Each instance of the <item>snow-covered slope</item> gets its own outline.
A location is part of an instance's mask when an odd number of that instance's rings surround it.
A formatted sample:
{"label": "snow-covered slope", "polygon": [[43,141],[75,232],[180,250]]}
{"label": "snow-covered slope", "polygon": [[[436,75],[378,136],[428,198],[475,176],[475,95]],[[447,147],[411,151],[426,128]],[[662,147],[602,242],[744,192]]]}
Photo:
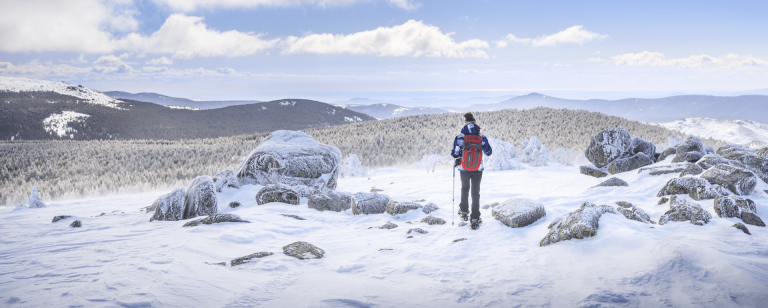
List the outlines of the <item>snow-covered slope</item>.
{"label": "snow-covered slope", "polygon": [[[320,212],[307,207],[305,198],[299,206],[271,203],[259,206],[253,197],[262,186],[249,184],[240,189],[226,188],[218,194],[219,212],[236,214],[252,223],[223,223],[182,228],[186,221],[149,222],[150,216],[139,209],[150,205],[162,192],[51,204],[41,209],[0,208],[0,302],[26,307],[110,306],[137,307],[596,307],[765,307],[768,285],[768,228],[749,225],[750,236],[731,226],[739,219],[717,217],[711,201],[686,200],[700,205],[715,218],[702,227],[685,222],[650,225],[624,218],[621,214],[604,213],[595,237],[563,241],[544,247],[538,246],[553,219],[576,210],[584,201],[615,206],[617,201],[628,201],[647,212],[655,222],[670,206],[657,204],[656,192],[677,174],[654,176],[630,171],[616,176],[629,183],[628,187],[593,187],[604,180],[581,175],[576,167],[552,166],[513,171],[484,172],[480,204],[499,202],[512,198],[529,198],[544,205],[547,216],[524,228],[509,228],[493,218],[490,209],[482,210],[483,225],[478,231],[452,225],[452,176],[449,168],[432,173],[397,169],[379,169],[366,178],[340,178],[337,190],[351,192],[368,191],[373,185],[396,200],[435,202],[441,209],[429,214],[449,221],[444,226],[419,223],[427,214],[417,210],[396,216],[382,214],[354,216],[349,212]],[[324,249],[325,257],[315,260],[299,260],[283,254],[283,246],[302,240]],[[208,264],[227,261],[258,252],[274,252],[269,256],[235,267]],[[758,216],[768,220],[768,199],[763,182],[758,193],[749,197],[756,202]],[[388,230],[377,229],[389,220],[399,227]],[[50,223],[55,215],[73,215],[62,221]],[[407,233],[410,228],[423,228],[428,234]],[[82,220],[82,228],[67,227],[75,219]],[[233,209],[226,204],[237,200],[243,205]],[[298,220],[282,214],[297,215],[307,220]]]}
{"label": "snow-covered slope", "polygon": [[685,133],[699,136],[722,140],[733,143],[749,145],[758,147],[768,145],[768,124],[755,121],[745,120],[727,120],[707,118],[687,118],[685,119],[659,124],[669,129],[681,131]]}
{"label": "snow-covered slope", "polygon": [[[85,120],[90,115],[75,112],[71,111],[63,111],[62,114],[55,113],[43,120],[44,129],[51,134],[55,133],[57,136],[61,137],[70,133],[78,133],[75,129],[69,126],[70,123],[75,122],[81,122]],[[70,139],[74,136],[70,134]]]}
{"label": "snow-covered slope", "polygon": [[123,102],[114,99],[100,92],[78,85],[74,85],[61,81],[55,81],[10,77],[0,76],[0,91],[9,91],[13,92],[30,91],[50,91],[79,98],[90,104],[105,106],[117,109],[122,109],[119,104]]}
{"label": "snow-covered slope", "polygon": [[379,119],[387,119],[399,117],[420,115],[429,114],[437,114],[449,112],[448,111],[436,108],[420,107],[405,107],[392,104],[384,103],[382,104],[360,105],[336,105],[339,107],[363,113]]}

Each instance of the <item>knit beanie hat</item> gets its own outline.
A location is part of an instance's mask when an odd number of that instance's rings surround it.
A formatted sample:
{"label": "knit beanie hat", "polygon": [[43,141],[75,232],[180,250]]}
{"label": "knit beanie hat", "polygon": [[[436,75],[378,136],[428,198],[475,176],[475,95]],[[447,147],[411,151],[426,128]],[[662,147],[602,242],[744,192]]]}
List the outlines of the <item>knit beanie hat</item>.
{"label": "knit beanie hat", "polygon": [[465,122],[474,122],[476,121],[472,113],[470,112],[468,112],[463,115],[465,119]]}

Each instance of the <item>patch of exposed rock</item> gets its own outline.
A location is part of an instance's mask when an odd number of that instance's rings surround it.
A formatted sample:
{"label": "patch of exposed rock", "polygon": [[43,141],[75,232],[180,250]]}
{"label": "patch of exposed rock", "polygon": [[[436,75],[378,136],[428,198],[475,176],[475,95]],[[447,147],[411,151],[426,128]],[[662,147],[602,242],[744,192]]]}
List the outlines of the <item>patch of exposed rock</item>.
{"label": "patch of exposed rock", "polygon": [[737,223],[732,226],[742,231],[746,234],[751,235],[751,234],[746,226],[742,223]]}
{"label": "patch of exposed rock", "polygon": [[182,227],[190,227],[199,226],[204,224],[208,225],[216,223],[229,222],[235,222],[250,223],[250,221],[245,220],[241,219],[238,215],[232,214],[214,214],[205,218],[199,219],[185,223]]}
{"label": "patch of exposed rock", "polygon": [[387,214],[393,215],[404,214],[411,210],[421,209],[423,206],[420,204],[412,202],[401,202],[390,200],[387,205],[386,210]]}
{"label": "patch of exposed rock", "polygon": [[428,231],[424,230],[420,228],[412,228],[406,233],[408,234],[412,234],[410,233],[414,232],[422,234],[428,234]]}
{"label": "patch of exposed rock", "polygon": [[705,179],[710,183],[720,185],[726,188],[736,195],[748,195],[753,191],[757,183],[757,178],[753,173],[748,170],[724,164],[719,164],[711,168],[701,174],[701,178]]}
{"label": "patch of exposed rock", "polygon": [[228,204],[228,206],[231,208],[236,208],[242,205],[241,204],[241,203],[237,201],[233,201]]}
{"label": "patch of exposed rock", "polygon": [[546,212],[543,204],[530,199],[519,198],[517,199],[510,199],[493,208],[491,215],[505,225],[512,228],[524,227],[532,224],[546,215]]}
{"label": "patch of exposed rock", "polygon": [[652,220],[646,212],[630,203],[622,201],[616,202],[617,206],[618,204],[617,211],[623,215],[628,219],[650,224],[655,224],[656,222]]}
{"label": "patch of exposed rock", "polygon": [[623,158],[617,159],[612,162],[608,168],[608,173],[615,174],[625,172],[637,169],[648,165],[653,164],[653,159],[645,154],[641,152],[627,158]]}
{"label": "patch of exposed rock", "polygon": [[703,168],[705,170],[709,169],[714,166],[720,164],[727,164],[742,168],[746,167],[740,162],[732,160],[727,159],[719,155],[715,154],[709,154],[701,158],[696,164]]}
{"label": "patch of exposed rock", "polygon": [[287,214],[281,214],[282,216],[296,219],[297,220],[306,220],[306,219],[297,215]]}
{"label": "patch of exposed rock", "polygon": [[300,200],[298,192],[291,187],[287,185],[283,184],[268,184],[258,191],[256,195],[256,200],[258,205],[261,205],[273,202],[285,203],[293,205],[298,205]]}
{"label": "patch of exposed rock", "polygon": [[354,215],[359,215],[380,214],[385,212],[390,200],[388,196],[383,194],[373,193],[357,193],[352,196],[352,206],[351,208]]}
{"label": "patch of exposed rock", "polygon": [[556,218],[549,226],[549,233],[540,241],[540,246],[544,246],[573,238],[582,239],[585,237],[595,236],[599,227],[598,222],[601,216],[606,213],[612,213],[616,214],[616,212],[611,206],[605,205],[596,205],[590,202],[584,202],[577,210],[567,215]]}
{"label": "patch of exposed rock", "polygon": [[598,178],[604,177],[608,175],[609,174],[605,172],[592,166],[584,165],[586,166],[580,166],[580,173],[586,175],[587,175]]}
{"label": "patch of exposed rock", "polygon": [[320,211],[330,211],[341,212],[350,209],[352,204],[352,194],[344,192],[330,190],[326,190],[315,194],[310,197],[308,203],[308,207]]}
{"label": "patch of exposed rock", "polygon": [[73,228],[80,228],[82,226],[82,222],[79,220],[74,220],[69,226]]}
{"label": "patch of exposed rock", "polygon": [[495,203],[483,205],[482,208],[483,209],[487,209],[495,207],[501,204],[498,202],[493,202]]}
{"label": "patch of exposed rock", "polygon": [[705,153],[703,142],[698,137],[689,136],[676,148],[676,155],[672,162],[691,162],[695,163],[703,157]]}
{"label": "patch of exposed rock", "polygon": [[615,129],[605,130],[592,137],[589,145],[585,152],[586,158],[598,168],[602,168],[609,165],[612,162],[617,159],[628,156],[632,149],[632,139],[627,129],[619,127]]}
{"label": "patch of exposed rock", "polygon": [[393,229],[398,227],[399,226],[393,223],[388,221],[387,223],[377,229]]}
{"label": "patch of exposed rock", "polygon": [[52,221],[52,223],[54,223],[61,220],[66,219],[72,217],[69,215],[61,215],[59,216],[55,216]]}
{"label": "patch of exposed rock", "polygon": [[659,162],[663,161],[668,157],[676,154],[676,148],[672,147],[674,148],[669,148],[663,151],[657,159],[657,162]]}
{"label": "patch of exposed rock", "polygon": [[674,178],[667,182],[667,184],[657,193],[657,197],[661,197],[669,195],[687,194],[695,200],[712,199],[717,196],[731,194],[726,190],[719,186],[713,186],[705,179],[693,177],[686,177],[682,178]]}
{"label": "patch of exposed rock", "polygon": [[298,241],[283,247],[283,251],[286,255],[300,259],[319,259],[323,257],[326,252],[322,249],[309,243],[301,241]]}
{"label": "patch of exposed rock", "polygon": [[249,255],[234,259],[230,261],[230,266],[232,267],[246,263],[248,263],[250,260],[263,258],[264,257],[273,255],[273,253],[271,252],[256,252],[258,253],[249,254]]}
{"label": "patch of exposed rock", "polygon": [[422,223],[426,223],[429,225],[442,225],[446,223],[447,222],[443,219],[438,217],[431,216],[427,216],[420,221]]}
{"label": "patch of exposed rock", "polygon": [[424,214],[429,214],[434,211],[439,209],[439,207],[434,203],[430,202],[424,206],[422,210]]}
{"label": "patch of exposed rock", "polygon": [[182,219],[187,219],[202,216],[208,216],[216,214],[218,209],[217,205],[218,201],[215,191],[215,187],[212,178],[208,176],[199,176],[195,178],[187,189],[184,199],[184,211]]}
{"label": "patch of exposed rock", "polygon": [[593,188],[598,187],[612,187],[629,186],[627,182],[623,180],[613,177],[593,187]]}
{"label": "patch of exposed rock", "polygon": [[691,175],[694,176],[699,175],[704,172],[703,168],[697,164],[691,164],[680,173],[680,177],[683,177],[687,175]]}
{"label": "patch of exposed rock", "polygon": [[700,226],[709,222],[712,218],[711,214],[704,210],[696,203],[690,202],[683,198],[678,198],[678,196],[670,196],[670,209],[661,216],[658,224],[663,225],[672,221],[688,221],[692,224]]}
{"label": "patch of exposed rock", "polygon": [[760,217],[756,215],[756,204],[750,199],[746,199],[734,196],[717,196],[714,201],[714,210],[720,217],[729,218],[733,217],[741,219],[745,223],[762,227],[766,226]]}
{"label": "patch of exposed rock", "polygon": [[665,197],[662,197],[658,202],[657,204],[660,205],[665,203],[668,202],[669,199]]}

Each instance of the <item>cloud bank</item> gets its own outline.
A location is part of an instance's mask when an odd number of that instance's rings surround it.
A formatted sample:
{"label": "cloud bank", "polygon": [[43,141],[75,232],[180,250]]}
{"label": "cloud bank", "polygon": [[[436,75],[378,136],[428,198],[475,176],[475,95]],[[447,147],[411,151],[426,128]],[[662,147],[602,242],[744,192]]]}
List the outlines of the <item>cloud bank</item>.
{"label": "cloud bank", "polygon": [[495,42],[498,47],[502,48],[507,46],[510,44],[518,44],[535,47],[552,47],[564,44],[575,44],[582,45],[589,42],[604,39],[609,36],[589,31],[585,29],[580,25],[576,25],[559,32],[551,35],[541,36],[537,38],[519,38],[512,34],[508,34],[500,40]]}

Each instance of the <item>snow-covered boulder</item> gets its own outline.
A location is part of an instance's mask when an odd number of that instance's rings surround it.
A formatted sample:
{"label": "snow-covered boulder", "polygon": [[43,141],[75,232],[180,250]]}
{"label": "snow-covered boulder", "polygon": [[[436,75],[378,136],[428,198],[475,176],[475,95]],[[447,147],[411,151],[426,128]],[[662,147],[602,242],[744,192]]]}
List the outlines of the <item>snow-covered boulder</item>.
{"label": "snow-covered boulder", "polygon": [[732,226],[742,231],[746,234],[751,235],[751,234],[746,226],[742,223],[737,223]]}
{"label": "snow-covered boulder", "polygon": [[352,200],[352,194],[338,191],[326,190],[315,194],[310,197],[308,203],[308,207],[319,211],[323,211],[327,210],[332,211],[339,212],[347,210],[351,208]]}
{"label": "snow-covered boulder", "polygon": [[655,224],[656,222],[652,220],[646,212],[639,208],[627,202],[620,201],[616,202],[618,206],[616,210],[627,218],[627,219],[639,221],[645,223],[651,224]]}
{"label": "snow-covered boulder", "polygon": [[232,267],[246,263],[251,260],[254,259],[259,259],[264,257],[273,255],[273,253],[271,252],[258,252],[249,255],[234,259],[230,261],[230,266]]}
{"label": "snow-covered boulder", "polygon": [[591,188],[600,187],[612,187],[629,186],[627,182],[623,180],[613,177]]}
{"label": "snow-covered boulder", "polygon": [[391,215],[403,214],[411,210],[421,209],[423,206],[420,204],[413,202],[401,202],[390,200],[386,207],[386,212]]}
{"label": "snow-covered boulder", "polygon": [[588,160],[598,168],[602,168],[606,166],[616,159],[628,156],[632,149],[632,139],[627,129],[621,127],[616,128],[616,129],[604,130],[591,138],[589,147],[585,150],[585,155]]}
{"label": "snow-covered boulder", "polygon": [[42,198],[40,197],[38,189],[34,186],[33,186],[30,197],[29,196],[28,203],[28,208],[44,208],[46,207],[45,203],[42,202]]}
{"label": "snow-covered boulder", "polygon": [[666,168],[659,168],[657,169],[649,172],[649,175],[655,176],[673,173],[679,173],[683,172],[686,168],[676,168],[672,169]]}
{"label": "snow-covered boulder", "polygon": [[55,216],[52,221],[52,223],[54,223],[61,220],[66,219],[72,217],[69,215],[61,215],[59,216]]}
{"label": "snow-covered boulder", "polygon": [[443,219],[438,217],[431,216],[427,216],[420,221],[420,223],[426,223],[429,225],[442,225],[446,223],[447,222]]}
{"label": "snow-covered boulder", "polygon": [[720,185],[726,188],[735,194],[741,196],[751,194],[757,183],[757,177],[750,171],[740,168],[725,164],[719,164],[709,169],[701,174],[701,178],[705,179],[710,183]]}
{"label": "snow-covered boulder", "polygon": [[737,167],[746,168],[741,162],[727,159],[717,154],[707,154],[700,159],[696,164],[706,170],[716,165],[721,164],[729,164]]}
{"label": "snow-covered boulder", "polygon": [[705,179],[694,177],[684,177],[682,178],[673,178],[657,193],[657,197],[661,197],[669,195],[687,194],[692,198],[696,200],[708,199],[712,199],[717,196],[725,195],[729,195],[728,191],[718,186],[713,186]]}
{"label": "snow-covered boulder", "polygon": [[424,230],[420,228],[412,228],[406,233],[408,234],[412,234],[410,233],[414,232],[422,234],[428,234],[428,231]]}
{"label": "snow-covered boulder", "polygon": [[298,241],[283,247],[284,254],[293,257],[300,259],[319,259],[323,257],[326,252],[322,249],[309,243],[301,241]]}
{"label": "snow-covered boulder", "polygon": [[161,196],[154,202],[150,208],[154,208],[154,214],[150,221],[158,220],[159,221],[177,221],[183,219],[184,207],[184,200],[185,192],[184,188],[178,188],[169,193]]}
{"label": "snow-covered boulder", "polygon": [[734,217],[740,219],[748,224],[765,227],[765,224],[760,217],[756,215],[756,207],[754,202],[750,199],[746,199],[734,196],[719,196],[714,199],[714,209],[718,216],[726,218]]}
{"label": "snow-covered boulder", "polygon": [[540,246],[544,246],[573,238],[582,239],[585,237],[595,236],[599,227],[598,221],[603,214],[608,213],[612,213],[616,214],[616,212],[611,206],[605,205],[596,205],[590,202],[584,202],[577,210],[567,215],[556,218],[548,227],[550,232],[540,241]]}
{"label": "snow-covered boulder", "polygon": [[439,207],[434,203],[430,202],[424,206],[422,210],[424,214],[429,214],[434,211],[439,209]]}
{"label": "snow-covered boulder", "polygon": [[211,177],[207,176],[199,176],[195,178],[187,189],[184,200],[184,210],[183,219],[187,219],[202,216],[209,216],[217,213],[218,209],[218,202],[213,181]]}
{"label": "snow-covered boulder", "polygon": [[608,175],[607,173],[603,171],[592,166],[586,165],[579,167],[581,175],[582,174],[587,175],[598,178],[604,177]]}
{"label": "snow-covered boulder", "polygon": [[647,156],[653,161],[656,151],[656,147],[654,144],[639,137],[635,137],[632,141],[632,151],[631,149],[632,154],[643,153]]}
{"label": "snow-covered boulder", "polygon": [[492,209],[492,216],[505,225],[512,228],[525,227],[547,215],[543,204],[530,199],[520,198],[507,200]]}
{"label": "snow-covered boulder", "polygon": [[78,228],[82,227],[82,222],[79,220],[74,220],[69,226],[73,228]]}
{"label": "snow-covered boulder", "polygon": [[395,224],[388,221],[387,223],[377,229],[393,229],[398,227],[399,226]]}
{"label": "snow-covered boulder", "polygon": [[672,162],[696,162],[704,156],[704,147],[703,142],[698,137],[689,136],[676,148],[676,155]]}
{"label": "snow-covered boulder", "polygon": [[610,163],[608,170],[609,173],[614,174],[620,173],[637,169],[648,165],[653,164],[653,159],[644,153],[640,152],[630,157],[617,159]]}
{"label": "snow-covered boulder", "polygon": [[191,227],[198,226],[204,224],[210,225],[210,224],[226,222],[237,222],[250,223],[250,221],[244,220],[237,215],[233,214],[214,214],[205,218],[199,219],[185,223],[182,227]]}
{"label": "snow-covered boulder", "polygon": [[220,172],[216,174],[213,178],[214,184],[215,182],[215,187],[217,192],[221,192],[223,188],[227,187],[236,188],[240,188],[240,185],[235,174],[233,170],[228,169]]}
{"label": "snow-covered boulder", "polygon": [[668,148],[663,151],[656,160],[658,162],[664,161],[667,157],[671,156],[676,154],[676,148],[672,147],[674,148]]}
{"label": "snow-covered boulder", "polygon": [[704,172],[703,168],[697,164],[692,164],[690,165],[684,169],[680,175],[680,177],[683,177],[687,175],[692,175],[694,176],[699,175]]}
{"label": "snow-covered boulder", "polygon": [[291,187],[287,185],[281,184],[268,184],[258,191],[256,195],[256,200],[258,205],[261,205],[272,202],[278,202],[290,204],[294,205],[298,205],[300,200],[299,193]]}
{"label": "snow-covered boulder", "polygon": [[741,145],[735,144],[727,144],[720,147],[715,153],[729,159],[735,159],[733,158],[747,153],[751,153],[753,151],[749,147]]}
{"label": "snow-covered boulder", "polygon": [[352,200],[352,206],[351,208],[354,215],[359,215],[380,214],[385,212],[388,204],[389,204],[390,198],[386,195],[375,193],[365,193],[361,192],[353,195]]}
{"label": "snow-covered boulder", "polygon": [[310,136],[302,132],[279,130],[270,134],[240,165],[235,172],[240,184],[283,184],[291,186],[305,198],[324,190],[335,190],[337,183],[341,153],[338,148],[317,142]]}
{"label": "snow-covered boulder", "polygon": [[672,221],[690,221],[691,224],[698,225],[702,225],[708,223],[712,218],[711,214],[704,210],[696,203],[690,202],[683,198],[678,198],[678,196],[672,196],[670,199],[670,209],[659,218],[659,225],[663,225]]}

